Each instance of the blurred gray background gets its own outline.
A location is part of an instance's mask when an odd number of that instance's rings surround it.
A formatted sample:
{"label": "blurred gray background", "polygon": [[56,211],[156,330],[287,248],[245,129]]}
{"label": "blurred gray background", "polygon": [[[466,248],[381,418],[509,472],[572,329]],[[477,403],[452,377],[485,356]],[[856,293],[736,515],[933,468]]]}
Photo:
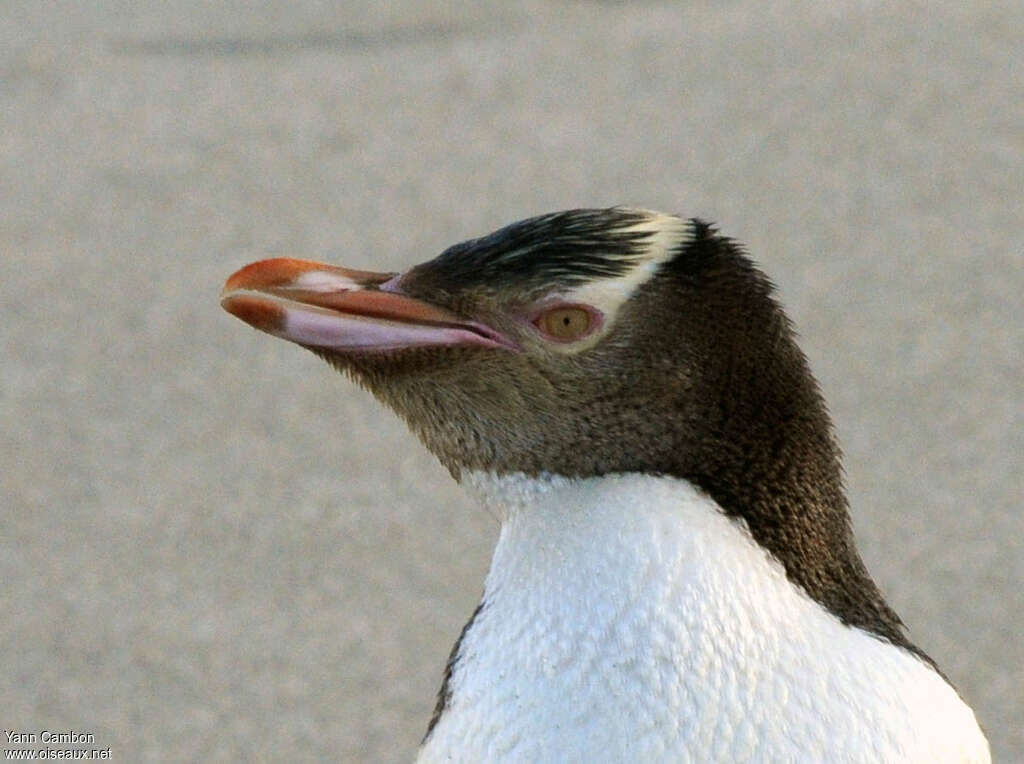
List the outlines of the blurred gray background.
{"label": "blurred gray background", "polygon": [[217,306],[223,278],[247,261],[286,254],[378,270],[403,269],[456,242],[528,215],[564,208],[623,203],[703,216],[744,242],[776,281],[836,418],[862,555],[919,644],[937,660],[977,712],[1000,761],[1024,761],[1024,519],[1021,514],[1024,204],[1024,4],[1004,3],[736,2],[675,4],[594,2],[338,4],[308,0],[218,4],[173,2],[7,3],[0,10],[0,717],[4,729],[87,731],[120,761],[171,759],[405,761],[412,757],[431,710],[447,651],[478,598],[497,530],[390,413],[310,354],[247,328]]}

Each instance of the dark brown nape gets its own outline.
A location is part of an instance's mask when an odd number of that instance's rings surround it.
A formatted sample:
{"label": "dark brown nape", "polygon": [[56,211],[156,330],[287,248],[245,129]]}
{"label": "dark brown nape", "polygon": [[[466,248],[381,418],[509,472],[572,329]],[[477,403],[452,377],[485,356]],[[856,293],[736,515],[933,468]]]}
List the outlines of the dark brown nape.
{"label": "dark brown nape", "polygon": [[694,219],[692,239],[669,266],[678,289],[701,292],[703,299],[690,301],[689,319],[702,325],[685,336],[705,342],[693,397],[712,406],[712,414],[694,450],[670,472],[704,489],[730,516],[743,519],[754,539],[783,564],[788,578],[849,626],[859,627],[933,662],[906,638],[901,620],[882,597],[855,548],[842,479],[839,450],[826,406],[787,318],[772,296],[772,284],[731,240],[717,235],[708,224]]}

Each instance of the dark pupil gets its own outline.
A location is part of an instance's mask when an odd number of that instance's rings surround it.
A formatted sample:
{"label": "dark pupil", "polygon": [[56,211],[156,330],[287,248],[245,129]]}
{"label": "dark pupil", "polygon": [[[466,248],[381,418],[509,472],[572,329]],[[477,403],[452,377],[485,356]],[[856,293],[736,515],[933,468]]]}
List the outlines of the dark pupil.
{"label": "dark pupil", "polygon": [[564,316],[563,319],[563,325],[565,326],[569,326],[570,324],[570,319],[568,316]]}

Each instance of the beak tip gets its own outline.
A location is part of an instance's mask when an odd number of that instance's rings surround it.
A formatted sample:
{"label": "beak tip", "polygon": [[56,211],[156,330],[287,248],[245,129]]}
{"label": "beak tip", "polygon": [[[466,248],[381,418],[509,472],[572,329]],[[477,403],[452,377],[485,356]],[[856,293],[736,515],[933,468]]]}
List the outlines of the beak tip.
{"label": "beak tip", "polygon": [[221,301],[221,305],[225,310],[241,320],[259,330],[273,334],[280,331],[283,327],[285,320],[285,310],[275,302],[253,295],[245,295],[231,294],[226,286]]}
{"label": "beak tip", "polygon": [[224,286],[225,293],[241,289],[257,289],[277,286],[288,282],[295,278],[297,274],[309,267],[308,263],[288,258],[273,258],[250,263],[229,276]]}

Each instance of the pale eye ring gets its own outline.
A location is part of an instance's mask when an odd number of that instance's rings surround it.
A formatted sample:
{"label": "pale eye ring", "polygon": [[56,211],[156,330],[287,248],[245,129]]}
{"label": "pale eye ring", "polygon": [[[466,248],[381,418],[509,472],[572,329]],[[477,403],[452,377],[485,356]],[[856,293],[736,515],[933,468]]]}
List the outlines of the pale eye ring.
{"label": "pale eye ring", "polygon": [[589,306],[577,304],[561,304],[547,308],[541,312],[533,319],[533,323],[544,337],[551,341],[564,343],[577,341],[589,335],[600,326],[601,321],[599,313]]}

